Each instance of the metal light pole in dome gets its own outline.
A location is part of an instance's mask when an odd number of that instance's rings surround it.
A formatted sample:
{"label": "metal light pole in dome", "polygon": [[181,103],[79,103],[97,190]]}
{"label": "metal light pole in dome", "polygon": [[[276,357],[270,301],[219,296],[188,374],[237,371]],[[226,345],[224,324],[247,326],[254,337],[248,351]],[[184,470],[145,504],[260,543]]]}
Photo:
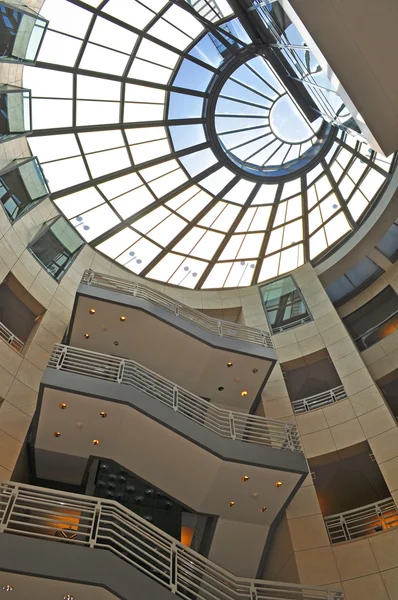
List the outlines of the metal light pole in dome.
{"label": "metal light pole in dome", "polygon": [[189,276],[191,275],[194,278],[196,278],[198,274],[198,273],[193,271],[187,264],[183,269],[184,272],[186,273],[182,279],[178,284],[179,285],[181,285],[184,280]]}
{"label": "metal light pole in dome", "polygon": [[249,267],[252,269],[256,268],[255,267],[255,263],[250,263],[245,261],[241,261],[240,264],[240,266],[244,267],[242,274],[238,282],[237,286],[239,286],[243,278],[248,267]]}

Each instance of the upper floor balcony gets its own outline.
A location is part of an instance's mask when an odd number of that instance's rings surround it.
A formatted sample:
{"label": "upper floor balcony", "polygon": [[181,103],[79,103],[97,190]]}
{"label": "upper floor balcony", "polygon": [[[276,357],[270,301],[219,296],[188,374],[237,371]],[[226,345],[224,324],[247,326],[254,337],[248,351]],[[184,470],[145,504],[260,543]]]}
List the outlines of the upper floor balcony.
{"label": "upper floor balcony", "polygon": [[174,596],[196,600],[298,600],[343,600],[342,592],[324,588],[238,577],[205,558],[160,530],[146,520],[113,501],[4,481],[0,486],[0,570],[69,581],[79,581],[90,585],[103,586],[124,600],[134,600],[138,589],[140,599],[172,600]]}
{"label": "upper floor balcony", "polygon": [[86,271],[77,292],[72,318],[66,339],[70,345],[106,354],[113,354],[145,364],[151,369],[219,405],[245,412],[250,412],[276,361],[276,355],[268,332],[236,323],[212,318],[197,310],[183,304],[151,287],[140,282],[132,282],[112,276]]}

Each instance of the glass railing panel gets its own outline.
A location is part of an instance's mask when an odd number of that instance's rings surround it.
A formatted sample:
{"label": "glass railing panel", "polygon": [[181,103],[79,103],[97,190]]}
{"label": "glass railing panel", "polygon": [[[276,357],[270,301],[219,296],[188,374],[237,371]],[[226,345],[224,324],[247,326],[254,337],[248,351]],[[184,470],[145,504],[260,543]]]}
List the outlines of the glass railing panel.
{"label": "glass railing panel", "polygon": [[7,85],[0,85],[0,142],[16,136],[25,134],[31,131],[31,95],[29,90],[24,90],[15,86]]}
{"label": "glass railing panel", "polygon": [[0,173],[0,200],[7,215],[11,222],[20,217],[27,210],[49,195],[49,190],[39,163],[36,158],[16,160]]}
{"label": "glass railing panel", "polygon": [[31,11],[26,7],[15,6],[11,3],[0,2],[0,60],[12,62],[21,62],[30,64],[35,62],[44,35],[48,24],[46,20]]}

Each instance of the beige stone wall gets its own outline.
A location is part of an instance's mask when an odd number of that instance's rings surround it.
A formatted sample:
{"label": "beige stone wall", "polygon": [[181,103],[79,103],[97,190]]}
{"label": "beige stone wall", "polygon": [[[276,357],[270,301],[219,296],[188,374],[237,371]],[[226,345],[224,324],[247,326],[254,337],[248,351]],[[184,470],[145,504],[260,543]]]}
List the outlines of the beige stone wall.
{"label": "beige stone wall", "polygon": [[[394,370],[398,368],[398,330],[361,353],[362,358],[370,373],[374,380],[378,380]],[[398,260],[394,265],[386,261],[386,271],[373,283],[347,303],[339,307],[337,311],[342,318],[347,316],[368,302],[376,296],[389,285],[398,293]]]}
{"label": "beige stone wall", "polygon": [[[313,317],[314,321],[273,337],[279,361],[283,362],[301,357],[326,347],[349,397],[333,405],[298,416],[294,416],[280,365],[275,368],[262,394],[265,416],[297,423],[307,458],[317,457],[367,440],[383,474],[392,496],[398,503],[398,430],[397,425],[361,355],[356,348],[311,266],[307,264],[293,273]],[[344,590],[347,600],[398,600],[398,531],[383,532],[367,539],[334,545],[330,545],[312,479],[308,478],[286,510],[286,520],[283,524],[283,542],[276,543],[271,552],[270,569],[266,568],[265,577],[290,581],[296,570],[299,582],[317,585],[331,585]],[[384,340],[397,349],[397,337],[393,334]],[[280,566],[279,574],[272,568],[275,564]]]}

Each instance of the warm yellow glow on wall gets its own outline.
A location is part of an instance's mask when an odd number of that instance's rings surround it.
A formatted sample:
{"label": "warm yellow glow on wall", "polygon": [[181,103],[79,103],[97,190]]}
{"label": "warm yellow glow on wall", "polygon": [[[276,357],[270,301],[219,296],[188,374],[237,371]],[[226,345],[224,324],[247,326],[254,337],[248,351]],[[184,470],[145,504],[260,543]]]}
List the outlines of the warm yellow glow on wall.
{"label": "warm yellow glow on wall", "polygon": [[181,543],[189,547],[191,547],[190,546],[192,542],[194,532],[194,528],[190,527],[182,526],[181,529]]}

